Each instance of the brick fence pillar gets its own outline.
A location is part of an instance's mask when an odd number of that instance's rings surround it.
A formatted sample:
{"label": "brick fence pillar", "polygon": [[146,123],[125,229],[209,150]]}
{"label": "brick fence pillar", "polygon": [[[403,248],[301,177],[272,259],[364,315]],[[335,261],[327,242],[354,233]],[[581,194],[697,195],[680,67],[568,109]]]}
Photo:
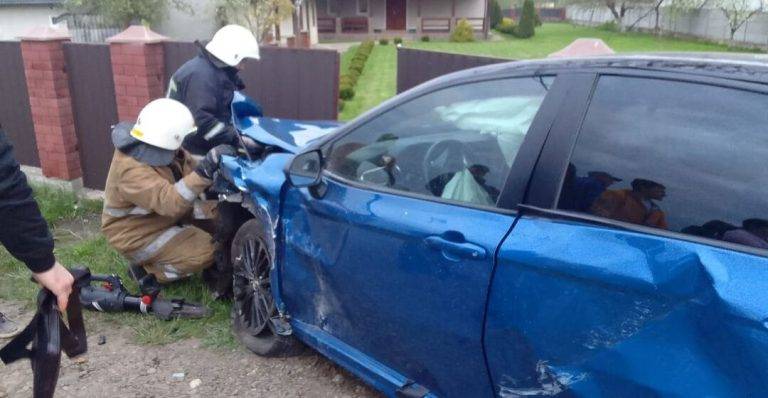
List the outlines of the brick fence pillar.
{"label": "brick fence pillar", "polygon": [[164,36],[160,35],[141,25],[133,25],[117,35],[110,37],[107,41],[110,45],[110,51],[118,116],[120,121],[135,121],[140,111],[148,102],[164,96],[165,77],[163,41],[169,40]]}
{"label": "brick fence pillar", "polygon": [[71,39],[67,29],[46,26],[33,28],[20,37],[22,54],[35,134],[43,175],[49,177],[70,181],[81,180],[82,174],[69,85],[69,79],[66,71],[63,45]]}

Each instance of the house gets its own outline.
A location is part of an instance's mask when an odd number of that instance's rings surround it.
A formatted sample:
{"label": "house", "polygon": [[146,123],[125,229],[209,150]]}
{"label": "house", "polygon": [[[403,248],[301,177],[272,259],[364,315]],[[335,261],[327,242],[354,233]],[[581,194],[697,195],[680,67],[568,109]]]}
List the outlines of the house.
{"label": "house", "polygon": [[[167,18],[153,28],[157,32],[177,40],[206,40],[210,39],[223,22],[217,18],[218,12],[216,1],[206,0],[185,0],[195,12],[190,13],[171,7],[170,6]],[[277,26],[273,30],[270,41],[275,44],[300,46],[305,48],[318,43],[317,9],[316,0],[294,0],[296,11],[291,18],[286,18]]]}
{"label": "house", "polygon": [[62,0],[0,0],[0,40],[14,40],[34,26],[49,25],[53,23],[53,19],[64,12],[60,6]]}
{"label": "house", "polygon": [[478,35],[488,35],[488,9],[486,0],[316,0],[318,31],[321,39],[338,40],[358,40],[370,37],[408,37],[412,38],[428,35],[442,36],[450,34],[460,20],[465,19],[471,23]]}

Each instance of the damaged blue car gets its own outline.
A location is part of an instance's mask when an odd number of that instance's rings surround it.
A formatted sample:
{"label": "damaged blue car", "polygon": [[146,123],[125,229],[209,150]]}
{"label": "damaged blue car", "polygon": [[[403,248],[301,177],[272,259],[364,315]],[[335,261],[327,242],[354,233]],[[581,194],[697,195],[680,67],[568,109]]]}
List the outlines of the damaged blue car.
{"label": "damaged blue car", "polygon": [[[306,345],[335,361],[386,395],[395,397],[642,396],[762,396],[768,389],[768,167],[768,66],[753,59],[650,55],[505,63],[447,75],[405,92],[341,127],[329,122],[299,122],[236,115],[239,130],[266,146],[258,156],[225,159],[224,174],[234,189],[221,199],[244,212],[230,248],[234,275],[233,331],[244,345],[261,356],[281,356],[297,353]],[[234,107],[248,108],[243,98]]]}

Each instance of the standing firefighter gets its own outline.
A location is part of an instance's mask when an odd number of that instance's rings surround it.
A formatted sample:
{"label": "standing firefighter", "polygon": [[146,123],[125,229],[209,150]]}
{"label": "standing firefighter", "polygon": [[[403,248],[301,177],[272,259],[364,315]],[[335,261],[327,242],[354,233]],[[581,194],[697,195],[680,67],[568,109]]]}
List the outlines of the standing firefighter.
{"label": "standing firefighter", "polygon": [[162,283],[180,279],[211,266],[214,262],[212,238],[210,234],[190,224],[199,211],[197,197],[212,184],[213,175],[217,169],[222,155],[235,154],[233,147],[222,145],[213,149],[195,166],[189,155],[180,148],[184,138],[195,131],[193,116],[183,104],[171,99],[158,99],[148,104],[141,112],[136,124],[120,123],[113,129],[112,139],[116,148],[106,182],[104,210],[102,216],[102,230],[109,242],[135,266],[139,266]]}
{"label": "standing firefighter", "polygon": [[[200,156],[206,154],[209,149],[221,144],[239,146],[237,133],[231,122],[231,105],[235,91],[244,89],[244,84],[237,74],[243,67],[242,61],[248,58],[259,59],[259,45],[253,34],[246,28],[236,25],[229,25],[220,29],[204,48],[200,45],[199,55],[183,64],[173,75],[169,84],[167,97],[181,102],[191,110],[199,130],[186,138],[183,147],[192,154]],[[256,143],[244,142],[246,146]]]}

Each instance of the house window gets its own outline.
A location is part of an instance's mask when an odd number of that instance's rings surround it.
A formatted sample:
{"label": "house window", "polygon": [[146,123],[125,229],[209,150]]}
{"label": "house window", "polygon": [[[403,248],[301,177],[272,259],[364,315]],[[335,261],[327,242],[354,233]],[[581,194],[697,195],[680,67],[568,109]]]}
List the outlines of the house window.
{"label": "house window", "polygon": [[369,11],[369,1],[367,0],[357,0],[357,10],[358,14],[363,15],[367,15]]}
{"label": "house window", "polygon": [[339,11],[339,0],[327,0],[327,14],[332,15],[338,15]]}

